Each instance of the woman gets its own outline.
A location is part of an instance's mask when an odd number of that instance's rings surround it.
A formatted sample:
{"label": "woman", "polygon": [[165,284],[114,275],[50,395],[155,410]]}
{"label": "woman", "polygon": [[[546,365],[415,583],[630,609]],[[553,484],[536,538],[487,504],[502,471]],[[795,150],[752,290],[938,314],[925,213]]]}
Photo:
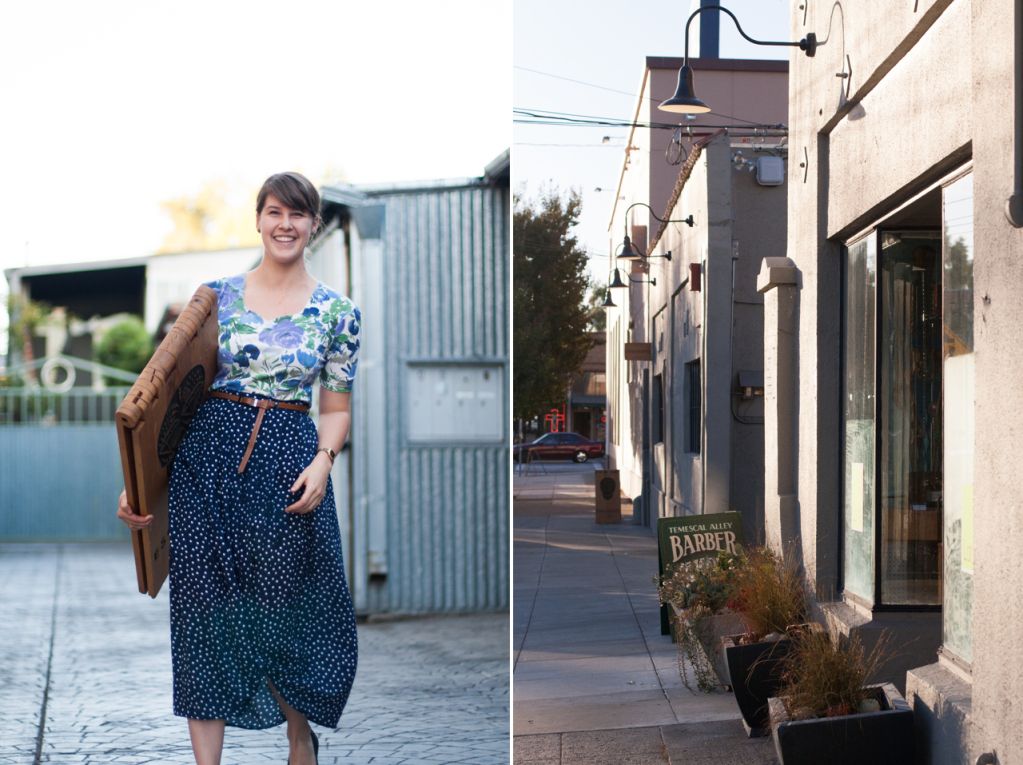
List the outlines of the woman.
{"label": "woman", "polygon": [[[270,176],[257,196],[257,228],[263,239],[264,256],[254,271],[209,283],[217,293],[220,328],[219,368],[208,398],[194,418],[173,462],[169,487],[171,632],[175,714],[187,717],[196,764],[215,765],[220,761],[225,725],[264,729],[286,721],[291,765],[315,764],[318,741],[308,722],[335,728],[354,680],[357,656],[354,613],[343,570],[340,537],[329,470],[350,429],[350,391],[357,364],[360,313],[353,303],[312,278],[305,268],[304,249],[320,224],[320,197],[310,181],[295,172]],[[122,492],[117,515],[132,529],[146,528],[153,518],[134,514]],[[314,381],[320,384],[319,433],[307,414]]]}

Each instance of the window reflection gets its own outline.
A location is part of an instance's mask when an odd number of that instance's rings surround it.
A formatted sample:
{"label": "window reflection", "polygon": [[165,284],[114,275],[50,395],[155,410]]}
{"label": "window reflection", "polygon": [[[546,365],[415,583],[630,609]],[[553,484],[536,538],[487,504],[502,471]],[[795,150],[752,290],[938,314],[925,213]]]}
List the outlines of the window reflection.
{"label": "window reflection", "polygon": [[880,475],[881,525],[881,600],[890,604],[935,605],[939,603],[942,480],[941,335],[941,240],[939,231],[881,231],[881,281],[880,377],[878,419],[881,429]]}

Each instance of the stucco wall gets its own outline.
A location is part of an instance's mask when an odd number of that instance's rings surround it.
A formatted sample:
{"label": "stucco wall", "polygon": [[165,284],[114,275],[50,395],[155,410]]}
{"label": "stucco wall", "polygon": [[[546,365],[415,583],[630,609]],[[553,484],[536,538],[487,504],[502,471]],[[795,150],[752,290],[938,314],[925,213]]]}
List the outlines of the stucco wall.
{"label": "stucco wall", "polygon": [[1020,470],[1019,446],[1023,441],[1023,392],[1019,384],[1023,361],[1018,329],[1023,325],[1023,305],[1018,294],[1023,284],[1023,231],[1009,226],[1002,212],[1011,187],[1012,121],[1011,117],[1013,41],[1012,4],[1009,0],[978,0],[971,4],[973,37],[972,102],[976,125],[973,137],[974,166],[975,278],[976,408],[975,503],[975,557],[973,619],[973,704],[975,725],[971,753],[996,750],[1001,764],[1023,761],[1023,708],[1018,667],[1023,663],[1023,630],[1015,604],[1023,577],[1023,517],[1018,480]]}
{"label": "stucco wall", "polygon": [[[835,595],[839,568],[839,433],[840,265],[841,243],[972,157],[974,178],[975,326],[976,367],[975,544],[972,683],[954,685],[965,706],[935,690],[940,669],[917,672],[914,681],[929,752],[947,743],[952,751],[968,752],[970,763],[982,752],[995,752],[1000,764],[1023,761],[1019,675],[1013,668],[1023,662],[1023,633],[1014,607],[1018,582],[1023,581],[1023,519],[1017,485],[1023,392],[1017,382],[1023,361],[1018,338],[1023,312],[1017,291],[1023,283],[1023,234],[1008,223],[1002,211],[1011,187],[1013,29],[1012,0],[922,0],[918,3],[808,4],[807,13],[793,9],[793,40],[811,31],[830,40],[812,59],[794,51],[790,69],[789,255],[799,268],[798,439],[797,490],[802,549],[809,576],[823,601]],[[777,449],[767,449],[768,471],[777,466]],[[851,69],[850,79],[834,77]]]}

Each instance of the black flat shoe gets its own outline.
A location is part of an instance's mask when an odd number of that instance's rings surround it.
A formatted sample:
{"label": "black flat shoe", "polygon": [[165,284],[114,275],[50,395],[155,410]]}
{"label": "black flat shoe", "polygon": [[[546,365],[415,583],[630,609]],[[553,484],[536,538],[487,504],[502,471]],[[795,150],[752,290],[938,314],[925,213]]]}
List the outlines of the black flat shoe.
{"label": "black flat shoe", "polygon": [[[318,738],[314,731],[310,729],[310,733],[311,733],[314,752],[314,759],[317,765],[318,765]],[[290,756],[288,760],[288,765],[290,765]]]}

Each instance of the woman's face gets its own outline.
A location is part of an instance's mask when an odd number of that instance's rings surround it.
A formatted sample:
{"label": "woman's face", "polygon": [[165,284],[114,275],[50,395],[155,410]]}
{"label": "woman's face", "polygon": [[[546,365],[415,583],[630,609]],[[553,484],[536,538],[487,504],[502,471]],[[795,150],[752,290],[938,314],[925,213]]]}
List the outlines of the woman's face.
{"label": "woman's face", "polygon": [[266,197],[263,209],[257,216],[257,229],[261,234],[266,256],[282,263],[289,263],[301,258],[313,231],[314,219],[306,212],[288,207],[275,196],[271,194]]}

